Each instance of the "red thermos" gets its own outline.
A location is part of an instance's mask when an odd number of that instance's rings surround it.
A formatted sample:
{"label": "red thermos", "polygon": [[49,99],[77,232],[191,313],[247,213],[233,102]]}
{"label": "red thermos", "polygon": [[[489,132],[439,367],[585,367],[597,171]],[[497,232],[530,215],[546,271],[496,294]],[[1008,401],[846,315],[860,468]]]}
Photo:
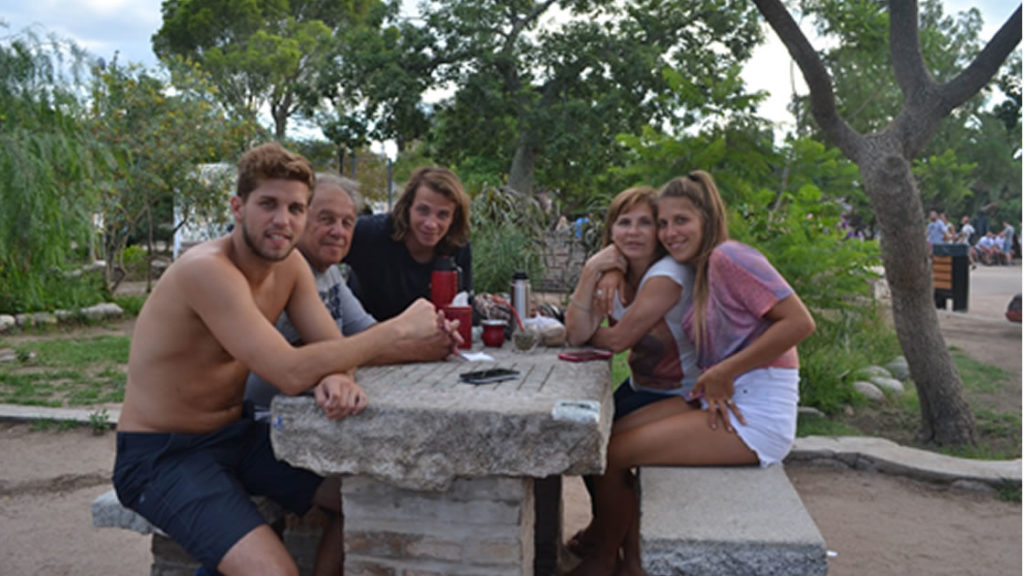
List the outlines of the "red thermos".
{"label": "red thermos", "polygon": [[450,304],[458,291],[458,271],[450,257],[444,256],[437,258],[434,268],[431,275],[430,290],[430,296],[431,300],[436,307],[441,308]]}

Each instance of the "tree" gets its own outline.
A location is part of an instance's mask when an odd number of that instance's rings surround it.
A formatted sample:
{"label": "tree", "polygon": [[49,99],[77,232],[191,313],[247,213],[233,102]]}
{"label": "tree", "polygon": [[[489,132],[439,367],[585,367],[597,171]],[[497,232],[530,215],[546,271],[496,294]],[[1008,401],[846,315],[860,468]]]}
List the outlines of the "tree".
{"label": "tree", "polygon": [[979,92],[990,81],[1021,38],[1021,11],[1020,6],[974,59],[952,78],[942,83],[935,81],[922,55],[917,1],[903,0],[889,2],[889,48],[893,73],[903,98],[899,113],[886,124],[859,132],[840,114],[833,78],[781,0],[753,0],[798,65],[810,90],[810,110],[826,137],[858,165],[863,187],[875,210],[881,233],[882,259],[892,294],[895,328],[918,391],[922,414],[921,439],[941,445],[960,445],[974,443],[974,418],[963,396],[962,381],[943,342],[934,305],[927,244],[923,240],[924,219],[919,191],[910,166],[939,128],[941,121]]}
{"label": "tree", "polygon": [[102,193],[103,234],[108,286],[113,290],[123,278],[124,272],[120,264],[123,252],[132,237],[144,236],[152,254],[153,235],[161,228],[169,236],[186,222],[173,220],[174,207],[182,214],[210,214],[224,210],[223,183],[206,181],[196,177],[199,165],[236,157],[248,139],[256,133],[255,128],[243,120],[232,120],[211,95],[209,79],[192,64],[173,58],[166,61],[170,66],[171,84],[135,65],[123,65],[115,60],[98,72],[93,86],[90,125],[96,139],[105,145],[117,162],[98,183]]}
{"label": "tree", "polygon": [[284,140],[288,120],[302,104],[324,69],[333,34],[340,29],[358,23],[375,0],[257,0],[246,2],[231,0],[163,0],[163,26],[152,38],[154,50],[162,59],[174,54],[196,60],[216,82],[223,102],[238,112],[254,119],[266,105],[273,119],[276,139]]}
{"label": "tree", "polygon": [[[0,207],[0,310],[7,312],[24,312],[95,303],[100,292],[78,295],[72,282],[64,276],[64,268],[71,259],[73,245],[88,246],[92,239],[91,216],[95,201],[95,191],[90,181],[106,160],[81,124],[82,104],[78,97],[87,55],[77,46],[52,36],[45,42],[29,31],[0,41]],[[96,298],[88,302],[70,302],[79,296]]]}
{"label": "tree", "polygon": [[[745,93],[738,73],[761,35],[748,4],[731,0],[703,1],[693,0],[621,2],[609,0],[530,1],[461,0],[421,6],[421,25],[401,22],[391,43],[397,68],[409,72],[398,76],[405,93],[420,96],[418,80],[425,71],[433,86],[452,91],[451,97],[435,104],[429,141],[434,159],[458,167],[471,163],[527,195],[539,188],[558,196],[571,205],[581,205],[599,184],[597,176],[623,160],[624,150],[614,141],[619,133],[638,133],[645,125],[693,125],[724,111],[753,110],[754,98]],[[391,93],[397,124],[410,127],[416,119],[416,105]]]}
{"label": "tree", "polygon": [[[913,171],[926,208],[940,208],[952,215],[972,214],[985,206],[990,213],[1019,195],[1020,158],[1011,151],[1019,146],[1020,138],[1013,135],[1010,125],[1000,133],[994,122],[996,113],[989,101],[1000,93],[986,89],[971,98],[941,122],[936,132],[913,163]],[[841,0],[801,0],[801,13],[812,20],[818,34],[829,40],[821,56],[835,81],[836,108],[855,130],[863,133],[880,129],[898,114],[903,98],[893,75],[887,39],[888,12],[883,2],[848,2]],[[921,3],[920,15],[921,51],[935,80],[940,83],[950,80],[976,57],[981,48],[979,37],[983,22],[976,7],[954,16],[944,14],[940,0],[926,0]],[[794,99],[799,132],[826,140],[810,114],[806,95]],[[874,213],[867,204],[854,203],[855,216],[869,225],[874,221]],[[1008,62],[1006,77],[1019,77],[1019,65],[1013,69]]]}

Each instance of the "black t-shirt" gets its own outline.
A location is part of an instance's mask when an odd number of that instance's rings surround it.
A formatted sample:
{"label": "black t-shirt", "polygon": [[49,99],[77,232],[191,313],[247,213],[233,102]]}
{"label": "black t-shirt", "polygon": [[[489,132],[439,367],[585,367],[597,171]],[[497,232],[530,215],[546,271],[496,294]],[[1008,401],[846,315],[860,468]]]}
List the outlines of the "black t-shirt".
{"label": "black t-shirt", "polygon": [[[359,217],[355,228],[351,248],[345,260],[352,270],[349,280],[349,285],[366,310],[378,320],[383,321],[398,315],[418,297],[430,298],[430,277],[434,267],[434,260],[424,264],[415,262],[404,243],[392,240],[393,224],[390,214],[376,214]],[[466,291],[472,299],[472,277],[471,250],[468,244],[450,254],[460,269],[459,291]]]}

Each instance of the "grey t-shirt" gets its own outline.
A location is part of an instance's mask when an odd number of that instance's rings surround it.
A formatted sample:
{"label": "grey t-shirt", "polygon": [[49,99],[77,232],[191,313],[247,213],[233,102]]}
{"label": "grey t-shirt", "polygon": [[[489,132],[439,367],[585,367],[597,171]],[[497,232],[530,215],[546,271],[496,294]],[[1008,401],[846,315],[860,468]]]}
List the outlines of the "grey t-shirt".
{"label": "grey t-shirt", "polygon": [[[358,333],[375,324],[376,320],[366,312],[361,304],[348,287],[338,266],[332,266],[320,274],[314,269],[317,290],[321,299],[342,332],[346,336]],[[256,420],[269,418],[269,407],[272,399],[280,390],[256,374],[251,372],[246,383],[245,399],[252,402]],[[286,313],[282,313],[275,326],[288,342],[295,346],[302,345],[302,340],[297,330],[290,321]]]}

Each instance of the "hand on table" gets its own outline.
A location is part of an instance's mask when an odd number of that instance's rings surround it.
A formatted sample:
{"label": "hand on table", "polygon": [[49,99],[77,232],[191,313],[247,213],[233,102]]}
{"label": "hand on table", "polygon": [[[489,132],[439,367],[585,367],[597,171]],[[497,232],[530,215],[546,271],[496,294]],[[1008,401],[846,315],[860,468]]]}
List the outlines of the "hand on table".
{"label": "hand on table", "polygon": [[318,404],[325,412],[328,419],[332,420],[339,419],[362,412],[368,401],[365,391],[356,383],[352,377],[346,374],[332,374],[323,378],[314,389],[314,395]]}

